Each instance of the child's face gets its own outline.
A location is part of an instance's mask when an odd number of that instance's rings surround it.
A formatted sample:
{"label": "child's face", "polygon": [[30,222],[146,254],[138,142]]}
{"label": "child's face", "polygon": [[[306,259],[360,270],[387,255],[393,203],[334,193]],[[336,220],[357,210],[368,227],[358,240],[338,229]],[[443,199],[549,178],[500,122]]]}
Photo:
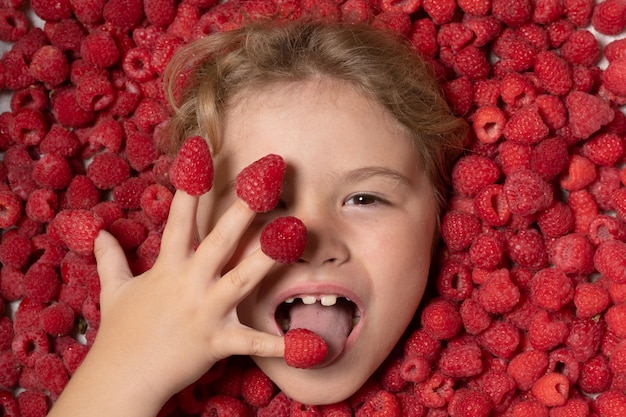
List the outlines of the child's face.
{"label": "child's face", "polygon": [[[345,83],[323,79],[294,84],[281,84],[242,100],[227,113],[223,134],[223,148],[216,160],[216,180],[213,190],[202,199],[198,217],[199,236],[204,237],[235,197],[232,182],[237,173],[252,162],[270,153],[281,154],[288,166],[281,202],[273,212],[258,215],[229,265],[234,266],[243,256],[259,246],[258,237],[264,224],[278,215],[292,215],[300,218],[307,225],[309,242],[301,261],[289,266],[277,266],[239,306],[238,313],[242,323],[272,334],[283,334],[291,311],[294,327],[309,326],[329,340],[329,359],[318,368],[305,370],[288,367],[283,358],[254,358],[261,369],[290,397],[305,404],[333,403],[345,399],[357,390],[386,358],[411,320],[423,294],[429,269],[431,248],[436,222],[436,211],[433,190],[409,138],[395,119],[377,103],[358,93]],[[333,306],[321,306],[332,302],[335,295],[339,301]],[[291,308],[284,301],[295,298]]]}

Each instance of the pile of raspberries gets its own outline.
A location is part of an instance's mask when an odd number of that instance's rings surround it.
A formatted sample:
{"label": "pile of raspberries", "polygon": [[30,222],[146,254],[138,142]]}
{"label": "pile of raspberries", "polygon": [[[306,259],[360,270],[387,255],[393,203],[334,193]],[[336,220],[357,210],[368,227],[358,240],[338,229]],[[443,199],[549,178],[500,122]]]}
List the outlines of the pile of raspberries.
{"label": "pile of raspberries", "polygon": [[626,26],[626,0],[459,0],[259,0],[218,2],[211,0],[30,0],[27,11],[25,0],[0,0],[0,40],[8,46],[0,61],[0,89],[10,97],[10,110],[0,114],[0,416],[43,417],[87,352],[99,327],[99,283],[92,252],[95,233],[104,227],[119,239],[136,274],[153,265],[174,189],[168,176],[171,159],[160,152],[155,139],[169,115],[161,85],[163,70],[178,47],[197,38],[267,16],[285,20],[309,15],[319,20],[370,21],[373,26],[402,33],[435,68],[454,113],[465,118],[473,128],[465,152],[452,171],[453,192],[441,223],[443,245],[438,252],[433,294],[427,295],[412,327],[379,371],[350,399],[335,405],[309,406],[289,400],[248,358],[234,357],[216,364],[203,378],[168,401],[158,416],[256,416],[557,417],[624,417],[626,408],[626,118],[620,107],[626,103],[626,39],[619,39]]}

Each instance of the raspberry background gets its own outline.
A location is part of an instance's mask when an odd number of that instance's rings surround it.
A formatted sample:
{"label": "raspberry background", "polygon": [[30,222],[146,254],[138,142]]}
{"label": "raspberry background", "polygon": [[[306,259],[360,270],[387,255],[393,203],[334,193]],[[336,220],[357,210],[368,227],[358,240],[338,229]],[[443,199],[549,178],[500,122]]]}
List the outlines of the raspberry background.
{"label": "raspberry background", "polygon": [[[473,126],[466,152],[454,166],[452,189],[442,221],[443,240],[437,252],[431,290],[398,348],[361,390],[339,405],[314,407],[290,401],[246,358],[231,358],[215,366],[196,383],[171,398],[159,416],[222,415],[253,416],[391,416],[622,417],[626,408],[626,116],[626,1],[620,0],[238,0],[219,2],[212,0],[124,0],[48,1],[0,0],[0,415],[43,417],[83,358],[99,329],[98,278],[91,252],[98,227],[110,230],[123,243],[135,273],[148,269],[155,261],[167,211],[161,200],[169,201],[174,190],[167,175],[171,161],[159,152],[154,139],[168,115],[160,84],[163,71],[176,47],[208,33],[236,27],[246,20],[269,16],[285,19],[308,16],[318,19],[371,22],[374,27],[400,32],[434,66],[453,111]],[[68,219],[77,214],[86,219],[68,232]]]}

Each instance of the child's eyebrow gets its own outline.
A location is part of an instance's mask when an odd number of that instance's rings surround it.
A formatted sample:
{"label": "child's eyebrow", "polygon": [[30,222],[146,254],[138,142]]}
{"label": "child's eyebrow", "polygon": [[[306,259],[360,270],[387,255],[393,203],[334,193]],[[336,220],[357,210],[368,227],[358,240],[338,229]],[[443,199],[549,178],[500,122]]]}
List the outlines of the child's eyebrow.
{"label": "child's eyebrow", "polygon": [[406,176],[395,170],[383,167],[375,166],[371,167],[364,167],[351,171],[345,176],[345,180],[349,182],[357,182],[366,180],[375,177],[383,177],[406,186],[410,185],[410,180]]}

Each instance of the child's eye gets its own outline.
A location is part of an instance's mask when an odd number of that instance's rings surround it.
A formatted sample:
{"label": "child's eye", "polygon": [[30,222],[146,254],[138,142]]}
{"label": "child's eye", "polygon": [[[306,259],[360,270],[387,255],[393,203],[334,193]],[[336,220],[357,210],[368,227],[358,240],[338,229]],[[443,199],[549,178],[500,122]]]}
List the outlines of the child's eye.
{"label": "child's eye", "polygon": [[372,194],[356,194],[349,197],[344,204],[349,205],[369,205],[376,204],[385,203],[386,201],[380,197]]}

